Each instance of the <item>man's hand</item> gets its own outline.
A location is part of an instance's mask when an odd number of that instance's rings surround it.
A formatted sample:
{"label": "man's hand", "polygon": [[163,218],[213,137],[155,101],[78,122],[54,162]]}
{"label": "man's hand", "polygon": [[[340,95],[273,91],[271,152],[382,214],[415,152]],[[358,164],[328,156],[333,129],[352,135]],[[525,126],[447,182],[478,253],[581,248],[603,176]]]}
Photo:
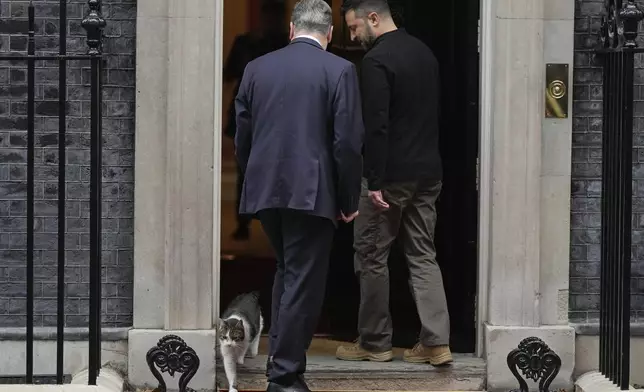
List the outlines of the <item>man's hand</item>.
{"label": "man's hand", "polygon": [[372,202],[377,208],[382,209],[387,209],[389,208],[389,204],[385,202],[382,193],[383,192],[379,190],[377,191],[370,191],[369,190],[368,195]]}
{"label": "man's hand", "polygon": [[355,211],[355,212],[349,215],[348,216],[343,213],[345,212],[341,212],[341,214],[340,219],[346,223],[348,223],[352,221],[359,215],[359,211]]}

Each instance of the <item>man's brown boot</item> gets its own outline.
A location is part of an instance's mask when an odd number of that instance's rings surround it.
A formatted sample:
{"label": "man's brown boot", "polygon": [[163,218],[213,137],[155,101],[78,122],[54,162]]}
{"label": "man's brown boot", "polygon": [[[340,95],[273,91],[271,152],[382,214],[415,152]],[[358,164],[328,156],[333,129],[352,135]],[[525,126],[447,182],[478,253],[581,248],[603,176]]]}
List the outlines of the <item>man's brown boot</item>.
{"label": "man's brown boot", "polygon": [[449,346],[445,345],[441,346],[426,347],[419,342],[413,349],[404,351],[403,360],[410,363],[429,363],[434,366],[441,366],[449,364],[453,361],[452,355]]}
{"label": "man's brown boot", "polygon": [[354,345],[350,346],[338,346],[336,353],[336,357],[341,360],[350,361],[362,361],[364,360],[378,362],[387,362],[393,360],[393,352],[392,350],[381,352],[371,352],[363,349],[357,341]]}

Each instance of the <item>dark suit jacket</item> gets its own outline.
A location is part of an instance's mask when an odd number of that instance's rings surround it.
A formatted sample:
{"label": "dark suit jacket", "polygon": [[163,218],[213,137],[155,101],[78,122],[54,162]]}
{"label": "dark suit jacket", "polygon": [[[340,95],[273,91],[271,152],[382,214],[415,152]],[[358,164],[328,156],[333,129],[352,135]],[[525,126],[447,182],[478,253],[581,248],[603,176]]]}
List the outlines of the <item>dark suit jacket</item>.
{"label": "dark suit jacket", "polygon": [[306,38],[297,38],[286,47],[261,57],[249,63],[245,70],[235,103],[237,127],[235,142],[238,161],[245,175],[240,204],[240,214],[254,214],[264,209],[281,208],[299,210],[336,221],[340,211],[349,214],[358,210],[362,167],[361,151],[364,137],[357,73],[354,64],[323,50],[317,42]]}

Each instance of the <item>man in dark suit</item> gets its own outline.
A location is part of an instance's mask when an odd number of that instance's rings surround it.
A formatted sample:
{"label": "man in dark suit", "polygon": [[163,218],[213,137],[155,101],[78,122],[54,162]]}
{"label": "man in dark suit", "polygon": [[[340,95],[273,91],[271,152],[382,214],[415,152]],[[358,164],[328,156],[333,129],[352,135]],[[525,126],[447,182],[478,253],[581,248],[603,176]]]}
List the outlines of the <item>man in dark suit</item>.
{"label": "man in dark suit", "polygon": [[324,0],[301,0],[295,5],[290,26],[290,45],[248,63],[236,99],[236,154],[245,176],[239,212],[258,216],[276,254],[277,268],[273,289],[268,368],[269,391],[309,391],[302,377],[306,366],[306,352],[311,342],[323,303],[330,252],[338,218],[350,223],[357,215],[362,169],[361,151],[364,133],[357,75],[354,64],[325,51],[332,36],[332,11]]}

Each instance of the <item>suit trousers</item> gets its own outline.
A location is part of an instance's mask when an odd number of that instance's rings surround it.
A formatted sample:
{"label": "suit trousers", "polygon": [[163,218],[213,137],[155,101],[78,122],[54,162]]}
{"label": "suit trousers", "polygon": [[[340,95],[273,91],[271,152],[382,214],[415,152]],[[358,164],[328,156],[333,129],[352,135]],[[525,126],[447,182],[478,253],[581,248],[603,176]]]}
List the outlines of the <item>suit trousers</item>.
{"label": "suit trousers", "polygon": [[388,259],[392,243],[400,236],[410,275],[409,283],[421,323],[419,341],[426,346],[449,345],[450,322],[441,271],[436,261],[436,253],[434,243],[434,231],[437,217],[435,205],[443,184],[438,181],[426,181],[389,184],[384,186],[382,190],[384,199],[390,206],[388,210],[377,209],[368,196],[366,180],[364,180],[359,205],[360,215],[356,218],[354,228],[354,267],[360,283],[361,296],[358,320],[359,343],[364,349],[375,352],[391,351],[393,330],[389,304],[390,293]]}
{"label": "suit trousers", "polygon": [[287,385],[293,382],[306,369],[306,352],[310,345],[317,325],[324,299],[330,254],[334,236],[335,226],[331,220],[290,209],[267,209],[259,212],[258,217],[276,254],[277,266],[273,288],[271,323],[269,333],[269,356],[273,356],[273,362],[269,377],[269,381]]}

